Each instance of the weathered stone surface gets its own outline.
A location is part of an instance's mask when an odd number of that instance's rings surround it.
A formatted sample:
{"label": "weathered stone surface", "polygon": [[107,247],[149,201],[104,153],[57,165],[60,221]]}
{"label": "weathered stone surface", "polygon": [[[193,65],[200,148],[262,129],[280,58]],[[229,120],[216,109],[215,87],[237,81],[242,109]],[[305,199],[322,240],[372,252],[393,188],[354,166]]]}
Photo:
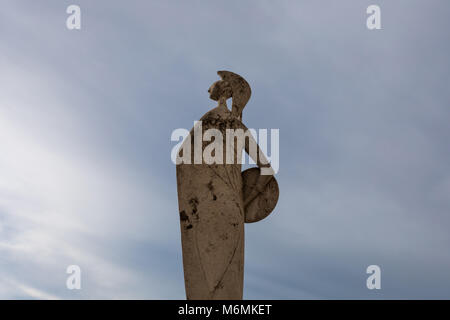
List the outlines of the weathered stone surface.
{"label": "weathered stone surface", "polygon": [[[187,299],[243,299],[244,247],[244,223],[246,219],[245,208],[247,204],[252,212],[248,222],[255,221],[268,215],[275,205],[278,198],[278,186],[273,176],[255,176],[251,173],[251,180],[254,188],[248,185],[244,196],[240,157],[243,152],[234,145],[234,154],[237,161],[232,164],[192,164],[178,164],[176,168],[184,273]],[[212,100],[218,101],[218,106],[205,114],[201,119],[203,132],[211,128],[219,130],[223,135],[225,144],[226,129],[247,129],[241,121],[242,111],[250,97],[251,89],[247,82],[239,75],[226,71],[219,71],[222,80],[215,82],[208,91]],[[180,148],[184,152],[186,144],[191,144],[191,159],[194,159],[193,129]],[[226,101],[231,96],[233,100],[231,112],[227,107]],[[271,197],[266,195],[274,188],[274,182],[276,186],[276,195]],[[257,164],[261,166],[260,160],[254,159]],[[226,149],[222,157],[226,160]],[[261,196],[267,200],[258,201]],[[201,147],[204,151],[205,144]],[[262,209],[261,213],[255,212]],[[267,163],[265,157],[263,163]]]}

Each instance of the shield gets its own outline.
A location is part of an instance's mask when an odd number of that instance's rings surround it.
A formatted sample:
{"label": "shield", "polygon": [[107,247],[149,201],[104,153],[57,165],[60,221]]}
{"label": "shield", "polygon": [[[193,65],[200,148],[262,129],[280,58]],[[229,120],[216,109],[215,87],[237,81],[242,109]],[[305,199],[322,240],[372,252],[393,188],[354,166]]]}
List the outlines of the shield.
{"label": "shield", "polygon": [[[245,223],[251,223],[259,221],[267,217],[274,209],[278,201],[279,193],[279,189],[278,184],[274,176],[272,178],[266,185],[263,192],[258,195],[253,201],[249,203],[245,210]],[[260,169],[255,167],[246,170],[242,172],[243,190],[244,200],[254,188],[260,174]]]}

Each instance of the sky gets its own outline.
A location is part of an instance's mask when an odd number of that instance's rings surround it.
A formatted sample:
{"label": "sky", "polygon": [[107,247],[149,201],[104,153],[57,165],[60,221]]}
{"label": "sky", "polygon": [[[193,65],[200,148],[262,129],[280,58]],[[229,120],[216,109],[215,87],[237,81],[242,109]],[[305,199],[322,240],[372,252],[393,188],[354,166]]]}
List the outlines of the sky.
{"label": "sky", "polygon": [[[280,129],[279,201],[272,215],[260,222],[246,225],[244,299],[450,299],[450,125],[450,59],[450,4],[447,0],[243,1],[142,1],[70,0],[26,1],[2,0],[0,18],[0,299],[185,299],[175,169],[169,155],[175,143],[170,140],[173,129],[188,128],[216,104],[208,98],[207,88],[218,79],[217,70],[230,70],[243,76],[252,86],[252,96],[244,111],[243,122],[250,128]],[[366,8],[372,4],[380,5],[382,30],[368,30]],[[81,30],[68,30],[66,8],[73,3],[81,7]],[[378,265],[381,270],[381,290],[369,290],[366,285],[368,265]],[[81,269],[81,290],[67,290],[67,266],[78,265]]]}

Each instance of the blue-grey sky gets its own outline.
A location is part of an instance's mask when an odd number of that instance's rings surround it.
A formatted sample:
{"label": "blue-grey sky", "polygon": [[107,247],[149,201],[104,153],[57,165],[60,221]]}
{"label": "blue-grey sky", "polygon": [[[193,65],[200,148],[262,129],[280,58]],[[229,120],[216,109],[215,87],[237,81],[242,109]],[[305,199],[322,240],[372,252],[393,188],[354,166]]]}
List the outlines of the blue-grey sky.
{"label": "blue-grey sky", "polygon": [[[280,128],[280,198],[276,209],[266,220],[246,226],[245,299],[450,298],[450,108],[450,41],[450,4],[447,0],[245,1],[30,1],[2,0],[0,18],[0,298],[86,299],[97,298],[184,299],[184,290],[175,171],[169,155],[174,144],[169,138],[174,128],[188,128],[216,103],[208,99],[207,88],[217,79],[216,70],[230,70],[245,76],[254,92],[242,117],[248,128]],[[82,271],[82,290],[66,289],[67,265],[78,264]],[[382,29],[370,31],[366,26],[366,8],[371,4],[380,4]],[[72,3],[81,6],[81,30],[66,29],[66,7]],[[366,267],[373,264],[381,266],[381,290],[366,289]]]}

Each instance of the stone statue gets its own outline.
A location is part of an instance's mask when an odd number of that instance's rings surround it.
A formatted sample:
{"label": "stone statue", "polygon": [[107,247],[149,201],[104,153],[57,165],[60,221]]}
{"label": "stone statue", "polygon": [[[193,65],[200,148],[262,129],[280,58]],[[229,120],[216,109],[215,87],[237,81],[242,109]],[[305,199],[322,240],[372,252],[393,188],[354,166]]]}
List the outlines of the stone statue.
{"label": "stone statue", "polygon": [[[217,71],[221,79],[214,83],[208,90],[211,99],[218,102],[218,106],[205,114],[194,126],[178,151],[176,168],[185,286],[187,299],[243,299],[244,245],[244,222],[256,222],[266,217],[274,208],[278,199],[278,186],[269,163],[252,136],[248,133],[243,139],[243,144],[235,143],[235,136],[228,140],[227,135],[229,129],[247,131],[246,126],[242,122],[242,112],[251,95],[251,90],[247,81],[237,74],[227,71]],[[258,167],[241,172],[241,159],[243,147]],[[215,161],[209,161],[204,157],[208,150]],[[228,109],[226,101],[232,97],[232,111]],[[214,137],[214,148],[208,147],[208,142]],[[182,163],[181,158],[189,160]],[[256,147],[252,148],[252,142]]]}

